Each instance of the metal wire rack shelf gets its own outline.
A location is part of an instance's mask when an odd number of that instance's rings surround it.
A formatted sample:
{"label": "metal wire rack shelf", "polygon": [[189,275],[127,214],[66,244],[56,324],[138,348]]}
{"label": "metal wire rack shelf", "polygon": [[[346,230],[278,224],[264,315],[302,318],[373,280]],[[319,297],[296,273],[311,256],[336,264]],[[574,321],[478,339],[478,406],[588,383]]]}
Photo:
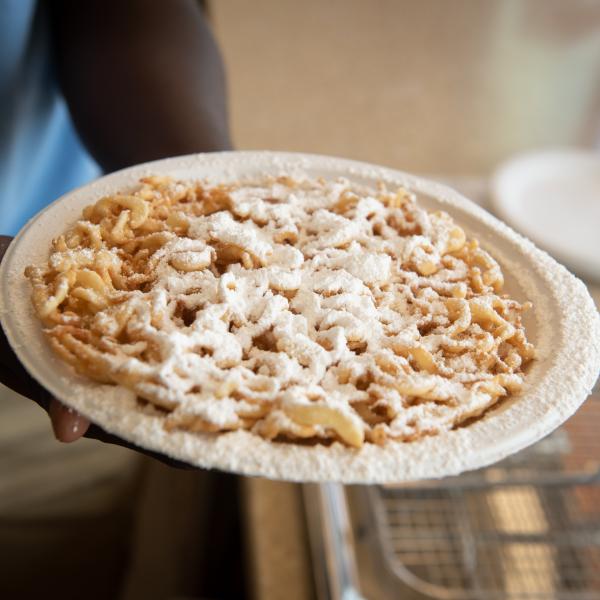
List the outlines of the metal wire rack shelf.
{"label": "metal wire rack shelf", "polygon": [[527,450],[491,467],[449,479],[394,487],[373,487],[368,490],[379,542],[389,568],[402,583],[418,595],[409,597],[448,600],[600,600],[600,393],[596,392],[572,419],[553,434]]}

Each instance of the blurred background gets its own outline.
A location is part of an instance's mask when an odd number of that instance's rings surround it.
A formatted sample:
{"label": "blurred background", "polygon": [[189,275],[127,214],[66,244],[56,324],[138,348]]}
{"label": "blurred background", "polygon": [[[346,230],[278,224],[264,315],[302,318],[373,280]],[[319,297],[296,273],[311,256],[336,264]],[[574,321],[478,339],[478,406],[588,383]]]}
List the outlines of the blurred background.
{"label": "blurred background", "polygon": [[341,0],[296,2],[260,0],[250,3],[227,0],[212,5],[216,30],[221,41],[230,78],[231,117],[236,145],[241,148],[265,148],[323,153],[378,163],[412,172],[465,175],[490,174],[500,162],[518,152],[546,146],[594,145],[600,137],[600,5],[595,1],[525,0],[475,0],[406,2],[390,0]]}
{"label": "blurred background", "polygon": [[[85,439],[69,447],[53,441],[47,416],[36,406],[4,389],[0,390],[0,598],[35,598],[42,592],[67,598],[263,598],[268,600],[318,598],[507,598],[600,599],[600,496],[599,397],[591,398],[575,418],[545,441],[501,464],[460,478],[399,488],[315,487],[245,479],[225,521],[214,520],[214,500],[228,493],[228,478],[215,480],[200,472],[173,469],[129,451]],[[290,150],[335,155],[384,165],[444,180],[493,211],[503,199],[493,198],[493,176],[504,162],[524,152],[572,147],[595,153],[600,141],[600,2],[593,0],[332,0],[328,2],[280,0],[221,0],[207,5],[227,66],[234,147],[241,149]],[[598,209],[600,193],[598,186],[590,196]],[[568,197],[563,202],[565,219],[570,219]],[[591,292],[598,298],[598,286],[590,281]]]}

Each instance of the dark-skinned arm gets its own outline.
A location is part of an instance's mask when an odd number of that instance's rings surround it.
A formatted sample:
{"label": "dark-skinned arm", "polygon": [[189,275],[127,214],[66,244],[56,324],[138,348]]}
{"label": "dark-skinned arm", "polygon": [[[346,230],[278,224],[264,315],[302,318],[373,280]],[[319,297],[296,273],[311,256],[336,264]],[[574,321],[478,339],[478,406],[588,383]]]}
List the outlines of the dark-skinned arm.
{"label": "dark-skinned arm", "polygon": [[154,159],[197,152],[226,150],[231,148],[227,114],[225,75],[220,53],[200,3],[194,0],[53,0],[47,4],[51,11],[52,35],[58,79],[79,135],[92,155],[106,172]]}

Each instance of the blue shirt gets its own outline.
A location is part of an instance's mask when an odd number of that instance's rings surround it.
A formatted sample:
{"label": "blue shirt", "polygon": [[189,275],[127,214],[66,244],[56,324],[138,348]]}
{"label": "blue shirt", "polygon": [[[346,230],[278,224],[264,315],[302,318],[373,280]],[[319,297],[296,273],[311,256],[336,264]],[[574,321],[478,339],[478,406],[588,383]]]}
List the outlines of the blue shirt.
{"label": "blue shirt", "polygon": [[48,22],[41,3],[36,0],[0,0],[0,234],[14,235],[32,216],[61,195],[97,176],[100,170],[83,148],[75,132],[64,100],[61,96],[53,73],[49,40]]}

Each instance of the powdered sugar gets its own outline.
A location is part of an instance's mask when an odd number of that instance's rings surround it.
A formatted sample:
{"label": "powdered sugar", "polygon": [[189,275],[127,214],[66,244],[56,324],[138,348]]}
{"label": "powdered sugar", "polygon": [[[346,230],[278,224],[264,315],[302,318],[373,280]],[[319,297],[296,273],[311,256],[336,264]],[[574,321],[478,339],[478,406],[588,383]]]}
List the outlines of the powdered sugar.
{"label": "powdered sugar", "polygon": [[[116,212],[106,213],[110,195],[83,212],[93,221],[82,221],[55,244],[48,266],[36,267],[32,282],[42,295],[71,286],[94,284],[92,291],[71,287],[55,313],[42,312],[55,348],[85,375],[131,387],[142,398],[170,411],[165,427],[207,431],[246,428],[270,438],[300,437],[266,416],[275,411],[297,413],[303,438],[314,436],[317,426],[326,427],[320,439],[338,435],[354,443],[410,440],[449,429],[482,412],[507,393],[505,380],[513,392],[521,386],[523,365],[532,353],[520,326],[520,303],[497,296],[503,283],[499,267],[487,253],[466,240],[464,232],[444,212],[425,212],[407,190],[369,190],[345,180],[265,179],[212,188],[175,182],[162,176],[145,180],[138,190],[114,196]],[[134,233],[123,228],[129,213],[119,209],[122,197],[139,213],[138,228],[149,218],[155,233]],[[285,353],[301,367],[291,379],[277,369],[269,354]],[[401,392],[404,406],[392,405],[376,387]],[[107,251],[116,252],[120,261],[104,271]],[[89,296],[95,303],[92,319],[84,303]],[[468,372],[454,358],[469,355]],[[78,328],[70,320],[73,311],[82,317]],[[89,233],[101,221],[101,235],[89,237]],[[494,335],[480,326],[483,321],[499,331]],[[455,285],[460,264],[463,272],[462,287]],[[357,375],[351,366],[358,360],[362,368]],[[109,294],[100,303],[94,293]],[[69,324],[63,326],[62,315],[69,314]],[[411,330],[410,340],[398,332]],[[81,249],[75,254],[67,242]]]}
{"label": "powdered sugar", "polygon": [[[440,186],[382,169],[319,157],[241,153],[234,155],[183,158],[172,163],[151,165],[102,180],[71,198],[70,203],[88,204],[101,193],[109,192],[131,182],[145,172],[170,172],[177,176],[204,176],[212,171],[221,181],[231,168],[231,178],[267,171],[273,173],[309,170],[312,174],[343,175],[372,182],[380,178],[394,184],[407,185],[439,199],[434,205],[455,210],[458,222],[484,238],[484,244],[501,263],[509,283],[521,299],[528,298],[534,302],[535,319],[528,329],[534,335],[539,354],[538,361],[526,378],[526,389],[516,401],[465,430],[458,430],[411,444],[386,448],[366,447],[357,452],[336,444],[327,448],[290,448],[271,444],[243,431],[213,438],[208,435],[161,431],[155,417],[131,411],[129,402],[122,403],[127,394],[116,388],[92,384],[73,377],[45,348],[30,310],[22,300],[27,293],[19,272],[25,264],[42,260],[50,237],[64,228],[59,205],[45,214],[46,220],[41,231],[33,225],[21,236],[19,256],[11,249],[3,266],[3,284],[1,308],[14,307],[15,311],[8,320],[3,312],[3,322],[23,361],[42,378],[51,391],[106,427],[136,442],[203,465],[290,479],[337,479],[345,481],[389,481],[452,473],[490,462],[535,440],[558,424],[572,412],[590,388],[598,367],[598,327],[597,316],[582,285],[549,258],[477,208],[467,205],[455,194]],[[360,303],[360,291],[365,284],[360,273],[346,270],[356,281],[354,298],[357,314],[368,309]],[[560,341],[554,343],[555,352],[550,352],[550,343],[556,332],[547,325],[548,320],[560,323]],[[297,281],[286,280],[280,272],[266,285],[293,286]],[[408,340],[415,332],[407,325],[397,334]],[[40,363],[31,343],[32,338],[46,358]],[[262,260],[269,261],[269,255],[256,245],[256,255]],[[277,369],[287,369],[292,378],[297,365],[277,365]],[[360,332],[360,323],[345,323]],[[158,294],[155,301],[159,304],[165,301]],[[335,333],[332,328],[331,338],[335,348]],[[356,360],[356,368],[359,372],[362,364]],[[103,398],[102,405],[91,398]],[[259,236],[248,243],[260,242]],[[225,335],[218,329],[214,335]],[[281,223],[286,216],[279,213]]]}

